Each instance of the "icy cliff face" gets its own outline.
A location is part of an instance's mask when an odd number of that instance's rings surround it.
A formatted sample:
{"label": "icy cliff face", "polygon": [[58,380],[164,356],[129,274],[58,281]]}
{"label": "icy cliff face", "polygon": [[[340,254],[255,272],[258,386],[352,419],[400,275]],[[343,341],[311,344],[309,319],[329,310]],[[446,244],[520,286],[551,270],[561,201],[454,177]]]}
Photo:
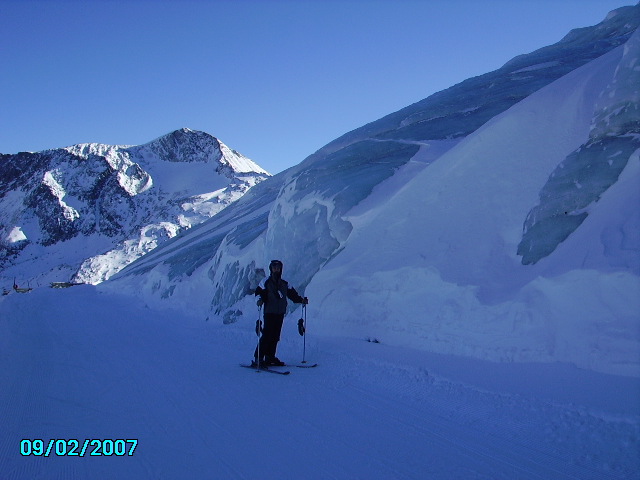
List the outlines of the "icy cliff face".
{"label": "icy cliff face", "polygon": [[[539,90],[474,132],[405,184],[374,211],[352,211],[354,223],[360,224],[340,253],[314,276],[305,293],[316,301],[318,330],[377,338],[383,341],[436,351],[503,361],[566,361],[582,367],[619,374],[640,375],[640,278],[637,271],[640,258],[640,157],[640,149],[622,151],[625,165],[613,181],[608,168],[584,180],[585,188],[595,191],[586,198],[588,215],[562,242],[558,242],[533,264],[523,265],[518,250],[523,240],[522,223],[541,198],[564,203],[582,191],[570,182],[568,188],[550,184],[549,177],[570,154],[589,141],[594,113],[598,111],[598,103],[624,58],[622,46]],[[535,244],[547,245],[558,227],[551,225],[536,234],[528,229],[524,236]],[[607,151],[602,161],[609,167]]]}
{"label": "icy cliff face", "polygon": [[105,280],[129,263],[180,232],[209,218],[243,195],[251,187],[270,175],[250,160],[230,149],[217,139],[203,132],[181,129],[144,145],[130,147],[95,144],[84,144],[42,152],[2,156],[0,160],[0,267],[2,276],[21,280],[68,281],[72,275],[74,281],[96,283]]}
{"label": "icy cliff face", "polygon": [[[603,193],[615,183],[626,166],[632,154],[640,148],[640,32],[636,32],[625,45],[623,56],[610,82],[602,92],[596,104],[588,140],[565,158],[553,172],[540,193],[540,204],[531,210],[525,222],[525,232],[517,250],[524,264],[533,264],[553,252],[557,246],[581,225],[588,215],[589,206],[598,201]],[[635,262],[636,273],[639,265]]]}
{"label": "icy cliff face", "polygon": [[636,208],[615,209],[614,205],[637,205],[638,153],[636,145],[637,99],[636,30],[640,21],[640,6],[620,8],[599,25],[573,31],[559,43],[519,57],[494,72],[468,80],[338,138],[292,168],[255,186],[241,199],[205,223],[173,239],[118,274],[106,287],[142,294],[150,305],[194,310],[227,323],[256,316],[250,291],[264,275],[264,268],[273,257],[285,261],[284,278],[312,299],[311,307],[318,330],[386,341],[436,351],[509,361],[570,361],[589,368],[626,374],[640,374],[638,320],[640,281],[634,264],[640,254]]}

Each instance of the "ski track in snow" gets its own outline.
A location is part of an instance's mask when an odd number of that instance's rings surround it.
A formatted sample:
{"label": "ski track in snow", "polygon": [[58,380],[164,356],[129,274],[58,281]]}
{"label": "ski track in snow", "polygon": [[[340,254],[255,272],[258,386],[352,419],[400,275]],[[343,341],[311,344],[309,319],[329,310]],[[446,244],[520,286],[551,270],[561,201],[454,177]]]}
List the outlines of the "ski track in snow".
{"label": "ski track in snow", "polygon": [[[226,326],[154,311],[138,305],[134,299],[98,293],[91,286],[64,290],[37,289],[28,294],[12,294],[0,300],[0,479],[136,478],[141,479],[213,478],[228,479],[425,479],[590,479],[636,478],[640,467],[640,405],[613,399],[617,395],[638,394],[640,380],[586,373],[585,385],[611,386],[611,404],[580,402],[584,396],[555,394],[565,383],[545,387],[546,369],[532,367],[529,382],[539,387],[536,394],[517,388],[518,379],[510,379],[501,365],[444,357],[352,339],[308,336],[307,359],[321,363],[317,369],[295,369],[289,377],[261,374],[236,366],[250,358],[256,341],[250,320]],[[139,439],[133,456],[72,457],[51,455],[23,457],[20,453],[21,439],[96,439]],[[299,361],[303,349],[292,319],[286,319],[279,355],[293,364]],[[473,373],[455,372],[469,364],[477,365]]]}

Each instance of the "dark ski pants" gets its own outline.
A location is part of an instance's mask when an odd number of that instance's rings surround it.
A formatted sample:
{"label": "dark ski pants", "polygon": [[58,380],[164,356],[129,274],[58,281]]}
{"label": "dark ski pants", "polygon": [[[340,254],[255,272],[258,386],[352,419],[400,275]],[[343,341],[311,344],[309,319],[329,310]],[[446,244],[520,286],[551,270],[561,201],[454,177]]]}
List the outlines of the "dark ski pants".
{"label": "dark ski pants", "polygon": [[[260,351],[259,352],[261,359],[275,356],[276,354],[277,344],[280,339],[281,330],[283,325],[284,315],[278,314],[264,313],[264,323],[262,335],[259,344]],[[253,357],[258,358],[258,349],[257,347]]]}

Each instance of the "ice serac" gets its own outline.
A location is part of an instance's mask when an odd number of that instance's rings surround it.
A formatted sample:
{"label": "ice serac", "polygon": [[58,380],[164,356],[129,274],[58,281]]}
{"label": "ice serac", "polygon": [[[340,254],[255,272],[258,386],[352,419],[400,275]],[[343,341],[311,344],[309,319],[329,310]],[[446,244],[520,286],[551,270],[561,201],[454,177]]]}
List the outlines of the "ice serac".
{"label": "ice serac", "polygon": [[[255,318],[255,304],[250,294],[272,258],[284,261],[284,278],[310,298],[316,331],[365,338],[430,350],[502,361],[565,361],[596,370],[640,376],[639,302],[637,209],[623,206],[637,201],[638,157],[635,145],[636,37],[631,38],[640,23],[640,4],[613,12],[599,25],[573,31],[557,44],[517,57],[498,70],[468,80],[346,134],[323,147],[296,166],[257,185],[243,197],[210,220],[173,239],[126,268],[104,286],[143,295],[149,305],[187,309],[227,323]],[[554,217],[558,192],[567,192],[573,216],[588,213],[579,225],[556,223]],[[583,188],[557,174],[562,165],[586,180]],[[589,154],[608,167],[589,167]]]}
{"label": "ice serac", "polygon": [[214,215],[239,198],[251,187],[270,176],[265,170],[209,134],[184,128],[170,133],[144,145],[134,146],[117,146],[98,144],[83,144],[41,152],[2,156],[0,160],[0,219],[0,276],[12,281],[14,277],[20,282],[73,281],[89,283],[97,283],[105,280],[129,263],[152,250],[166,240]]}
{"label": "ice serac", "polygon": [[298,285],[305,285],[322,266],[337,253],[350,236],[353,226],[346,217],[350,210],[370,195],[375,186],[389,178],[418,152],[419,145],[387,141],[363,140],[329,155],[320,162],[314,163],[286,181],[270,212],[269,227],[265,241],[265,250],[271,253],[272,257],[286,259],[287,263],[295,266],[295,271],[304,272],[304,276],[292,272]]}
{"label": "ice serac", "polygon": [[640,150],[640,32],[636,32],[625,45],[623,56],[614,73],[612,80],[602,92],[597,102],[590,133],[587,141],[567,156],[552,173],[540,193],[540,202],[528,215],[524,226],[525,232],[518,248],[524,264],[535,263],[554,251],[557,246],[579,227],[589,214],[589,206],[598,201],[603,193],[616,182],[634,152]]}

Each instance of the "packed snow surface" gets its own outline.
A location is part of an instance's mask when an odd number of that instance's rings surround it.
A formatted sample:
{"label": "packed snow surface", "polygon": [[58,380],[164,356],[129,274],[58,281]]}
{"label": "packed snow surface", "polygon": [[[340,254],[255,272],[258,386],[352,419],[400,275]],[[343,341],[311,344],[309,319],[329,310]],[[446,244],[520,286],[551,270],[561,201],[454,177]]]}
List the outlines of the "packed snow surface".
{"label": "packed snow surface", "polygon": [[[162,479],[207,478],[242,479],[506,479],[631,479],[640,471],[640,380],[585,371],[566,364],[500,364],[395,347],[372,341],[317,335],[317,306],[308,305],[306,359],[320,364],[312,369],[289,368],[292,373],[286,377],[240,368],[238,364],[250,360],[256,340],[252,325],[205,322],[201,317],[151,311],[134,298],[96,292],[95,287],[85,286],[64,290],[36,289],[27,294],[12,293],[0,299],[0,473],[6,480],[75,478]],[[286,318],[279,358],[296,365],[302,358],[302,343],[293,315]],[[129,440],[122,455],[90,456],[88,448],[83,457],[66,455],[78,439],[80,453],[85,440],[100,439],[100,454],[104,440]],[[24,456],[32,442],[43,439],[41,455]],[[53,439],[49,457],[43,455]]]}

